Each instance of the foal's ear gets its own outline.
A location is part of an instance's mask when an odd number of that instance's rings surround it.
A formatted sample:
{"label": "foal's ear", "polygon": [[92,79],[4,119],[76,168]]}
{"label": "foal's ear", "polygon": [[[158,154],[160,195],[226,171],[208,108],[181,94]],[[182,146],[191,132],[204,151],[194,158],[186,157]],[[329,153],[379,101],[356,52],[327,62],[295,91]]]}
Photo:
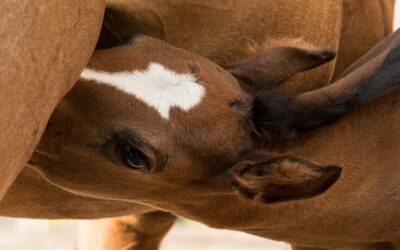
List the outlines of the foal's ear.
{"label": "foal's ear", "polygon": [[308,198],[315,196],[324,192],[336,182],[340,176],[341,172],[341,168],[333,165],[326,166],[322,166],[307,160],[300,158],[291,156],[267,157],[254,160],[245,160],[235,165],[231,171],[234,178],[233,187],[245,198],[254,200],[259,203],[267,204],[281,201],[285,201]]}
{"label": "foal's ear", "polygon": [[304,71],[309,70],[328,62],[335,58],[336,52],[330,49],[308,49],[292,47],[276,47],[265,52],[251,57],[239,63],[227,67],[231,74],[237,78],[245,90],[254,93],[262,89],[272,89],[283,83],[295,74]]}

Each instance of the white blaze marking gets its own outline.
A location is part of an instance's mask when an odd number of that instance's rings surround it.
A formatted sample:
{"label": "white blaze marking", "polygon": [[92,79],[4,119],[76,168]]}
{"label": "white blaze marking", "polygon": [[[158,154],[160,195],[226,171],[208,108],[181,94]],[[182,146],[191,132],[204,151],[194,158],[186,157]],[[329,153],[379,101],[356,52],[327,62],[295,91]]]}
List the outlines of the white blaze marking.
{"label": "white blaze marking", "polygon": [[147,69],[143,71],[137,71],[127,72],[129,71],[111,73],[102,71],[98,71],[86,68],[82,72],[80,76],[85,79],[97,81],[97,82],[110,85],[120,90],[133,95],[158,111],[163,118],[169,119],[169,112],[172,107],[178,107],[183,110],[187,111],[199,104],[205,93],[204,87],[196,82],[196,77],[191,74],[181,74],[168,69],[162,65],[157,63],[150,63]]}

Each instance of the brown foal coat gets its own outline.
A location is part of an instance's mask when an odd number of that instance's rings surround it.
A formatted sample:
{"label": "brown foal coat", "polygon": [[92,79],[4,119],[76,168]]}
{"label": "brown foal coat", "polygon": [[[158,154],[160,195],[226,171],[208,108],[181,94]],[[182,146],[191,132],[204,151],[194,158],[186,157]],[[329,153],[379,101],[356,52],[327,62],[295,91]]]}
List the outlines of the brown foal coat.
{"label": "brown foal coat", "polygon": [[[109,8],[105,24],[115,37],[120,40],[130,37],[136,31],[162,38],[171,43],[208,57],[224,65],[241,59],[270,45],[268,39],[274,39],[288,36],[301,37],[319,47],[338,48],[340,35],[340,49],[337,74],[374,44],[390,32],[394,0],[370,1],[325,1],[317,6],[313,1],[297,3],[292,1],[281,4],[277,1],[246,2],[234,1],[216,2],[194,1],[164,2],[150,1],[142,2],[118,0],[111,0],[106,2]],[[103,6],[101,1],[75,4],[74,2],[57,4],[23,2],[25,4],[17,4],[4,1],[0,7],[3,14],[0,21],[5,39],[1,48],[4,63],[1,69],[2,80],[6,85],[2,88],[1,128],[3,132],[1,154],[2,159],[0,171],[0,198],[7,189],[21,169],[37,143],[49,115],[57,102],[69,89],[88,58],[97,30]],[[304,80],[294,79],[296,89],[300,90],[311,89],[326,83],[333,73],[334,67],[333,63],[310,74],[308,81],[314,85],[304,84]],[[52,63],[51,58],[58,56],[63,52],[59,65]],[[38,72],[43,72],[43,68],[52,75],[40,77]],[[34,57],[25,51],[36,51]],[[56,47],[60,40],[64,41],[60,47]],[[52,87],[51,91],[46,90],[50,83]],[[324,34],[317,39],[314,34]],[[72,36],[74,44],[68,43]],[[79,20],[78,24],[69,20]],[[26,87],[19,83],[26,82]],[[344,14],[341,22],[342,8]],[[31,68],[32,61],[36,66]],[[262,31],[268,26],[267,32]],[[368,30],[364,32],[366,26]]]}
{"label": "brown foal coat", "polygon": [[[398,231],[400,216],[397,208],[400,204],[398,197],[398,169],[400,144],[399,135],[399,91],[395,92],[348,115],[333,125],[271,150],[264,151],[259,157],[264,161],[264,154],[292,154],[326,164],[336,164],[343,167],[342,177],[328,191],[307,199],[296,199],[277,203],[236,192],[230,187],[232,170],[253,159],[240,152],[261,150],[252,135],[253,128],[249,127],[249,116],[248,109],[249,95],[242,90],[230,74],[207,60],[147,38],[137,38],[132,45],[97,52],[89,65],[92,69],[115,72],[146,69],[149,62],[158,62],[177,72],[195,74],[206,90],[205,99],[192,110],[170,109],[170,120],[163,120],[155,111],[136,98],[106,85],[82,79],[60,104],[51,118],[45,134],[31,161],[32,170],[27,170],[15,184],[1,206],[1,214],[13,216],[89,218],[142,212],[147,214],[137,219],[126,217],[111,221],[106,227],[121,233],[121,225],[132,224],[128,232],[144,229],[145,234],[138,242],[156,248],[161,237],[170,227],[174,217],[164,213],[159,228],[153,225],[157,208],[193,219],[214,227],[238,230],[269,238],[287,241],[295,245],[326,248],[335,247],[362,249],[388,249],[398,246]],[[325,105],[324,98],[336,98],[336,94],[351,93],[356,85],[367,83],[371,86],[384,86],[388,83],[398,85],[399,49],[400,33],[397,32],[353,66],[340,80],[329,87],[299,95],[295,104],[305,105],[309,103]],[[118,145],[126,139],[148,157],[151,167],[141,171],[131,169],[119,159]],[[269,172],[245,172],[249,177],[253,175],[263,182],[272,180],[275,186],[282,177],[308,178],[317,174],[292,160],[293,167],[284,165],[282,176]],[[120,234],[108,243],[115,248],[119,244],[134,244],[138,239],[130,239]],[[349,100],[362,101],[363,95],[357,95]],[[59,208],[47,207],[49,203],[58,204]],[[240,187],[247,188],[247,182],[239,182]],[[299,176],[297,169],[306,169]],[[45,179],[54,185],[44,184]],[[154,209],[141,206],[145,203]],[[379,88],[369,93],[380,92]],[[274,170],[275,163],[269,167]]]}
{"label": "brown foal coat", "polygon": [[[318,47],[338,48],[339,54],[336,66],[332,63],[308,73],[298,75],[291,79],[292,88],[302,91],[315,88],[329,81],[332,75],[337,75],[352,62],[390,32],[394,0],[372,1],[343,1],[343,6],[337,1],[326,1],[318,7],[310,0],[308,4],[302,1],[302,9],[297,8],[299,3],[291,2],[284,5],[275,2],[262,1],[270,5],[263,9],[269,13],[261,12],[252,4],[238,6],[239,2],[230,1],[231,5],[224,3],[210,3],[202,1],[193,8],[181,1],[171,9],[172,5],[162,4],[152,1],[141,3],[118,1],[108,1],[108,29],[115,31],[112,23],[114,19],[129,17],[123,27],[134,27],[127,32],[141,31],[206,56],[225,66],[240,61],[245,58],[280,43],[268,40],[285,36],[300,37]],[[12,65],[9,59],[1,71],[6,78],[3,82],[20,82],[25,75],[24,82],[28,80],[32,89],[27,90],[19,84],[10,85],[11,91],[3,88],[0,96],[7,104],[0,111],[3,118],[4,144],[1,150],[5,167],[4,173],[0,171],[0,179],[4,184],[3,193],[14,178],[36,144],[50,113],[57,102],[71,86],[91,53],[101,17],[101,2],[96,2],[97,9],[86,8],[94,3],[72,5],[62,10],[76,11],[80,8],[85,10],[85,16],[79,19],[79,29],[71,28],[65,16],[75,19],[76,12],[53,15],[50,9],[59,9],[62,4],[47,5],[42,13],[49,13],[45,23],[38,15],[3,15],[0,22],[5,23],[3,32],[12,40],[24,33],[24,37],[16,40],[21,42],[6,42],[0,50],[7,56],[20,59],[14,63],[20,67],[25,65],[24,70],[18,69],[18,75],[12,75]],[[27,169],[21,175],[4,202],[5,206],[18,207],[24,203],[33,210],[28,211],[22,208],[14,215],[25,217],[36,216],[49,218],[66,217],[99,217],[151,211],[148,207],[124,202],[86,198],[74,195],[46,182],[34,171]],[[104,249],[111,249],[128,244],[134,245],[139,242],[135,249],[156,249],[165,232],[166,233],[176,218],[168,213],[161,215],[166,218],[155,227],[153,218],[160,218],[159,212],[149,212],[135,218],[125,217],[109,221],[105,227],[119,232],[119,237],[103,238],[110,245]],[[57,26],[62,30],[65,43],[74,37],[73,42],[51,53],[61,35],[54,32],[49,34],[34,30],[28,26],[14,28],[8,24],[17,25],[21,24],[21,19],[43,23],[41,27]],[[35,68],[28,68],[33,57],[29,59],[22,57],[28,55],[8,49],[11,44],[20,49],[43,51],[36,55],[45,66],[41,66],[35,58]],[[59,92],[49,91],[36,91],[45,85],[35,84],[39,82],[47,82],[55,89],[57,81],[61,87]],[[131,225],[130,233],[140,230],[146,232],[136,238],[128,238],[124,233],[125,224]],[[31,77],[32,71],[41,72],[44,67],[52,77],[46,76],[45,80]],[[273,27],[267,34],[258,31],[263,28],[262,22],[286,24]],[[64,51],[62,63],[48,65],[49,59],[59,54],[60,50]],[[15,105],[16,94],[26,102],[32,100],[29,107]],[[121,7],[126,8],[126,4],[134,6],[128,11],[121,14]],[[27,40],[27,32],[19,32],[23,28],[31,30],[32,36]],[[9,13],[6,2],[0,5],[1,10]],[[82,215],[81,208],[83,202],[89,214]],[[390,247],[385,243],[376,244],[377,249]],[[231,15],[244,17],[236,19],[240,24],[232,22]],[[186,20],[202,21],[191,26]],[[300,18],[293,18],[293,12],[302,13]],[[212,20],[218,17],[218,22],[204,20],[205,15]],[[59,203],[59,207],[47,206],[55,201]],[[263,13],[257,16],[251,15],[249,11]],[[41,114],[32,111],[32,107],[37,107]],[[185,20],[177,23],[171,17]],[[185,43],[192,37],[196,42]],[[39,194],[47,191],[48,198]],[[231,10],[244,10],[241,14]],[[221,26],[221,21],[231,22]],[[176,12],[175,6],[182,3]],[[317,38],[314,34],[325,34]],[[328,8],[330,15],[324,14]],[[266,34],[259,37],[253,34]],[[32,39],[41,42],[31,43]],[[46,101],[42,106],[39,100]],[[249,21],[243,26],[244,19]],[[11,29],[19,34],[10,33]],[[343,17],[337,16],[343,11]],[[182,25],[179,30],[175,25]],[[93,14],[87,15],[89,9]],[[313,83],[306,86],[304,82]],[[195,30],[189,27],[200,27]],[[187,9],[194,12],[188,14]],[[40,97],[31,93],[39,93]],[[37,125],[31,127],[30,122]],[[236,28],[244,27],[242,31]],[[291,241],[288,237],[282,239]],[[313,24],[308,26],[302,23]],[[21,153],[26,148],[25,154]],[[78,64],[70,62],[82,62]]]}

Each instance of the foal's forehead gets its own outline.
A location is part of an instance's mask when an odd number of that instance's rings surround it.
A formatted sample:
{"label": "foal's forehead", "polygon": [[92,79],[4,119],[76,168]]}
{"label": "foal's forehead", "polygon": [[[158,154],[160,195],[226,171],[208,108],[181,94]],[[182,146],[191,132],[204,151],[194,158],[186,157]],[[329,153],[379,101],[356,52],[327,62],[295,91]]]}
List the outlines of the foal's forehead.
{"label": "foal's forehead", "polygon": [[[168,63],[162,60],[147,61],[143,60],[137,66],[131,58],[129,64],[124,64],[120,70],[114,65],[92,64],[81,73],[81,78],[83,83],[87,81],[100,87],[86,85],[86,89],[96,89],[99,97],[94,105],[102,104],[98,101],[104,100],[105,105],[100,108],[98,114],[113,118],[104,120],[111,121],[119,127],[126,127],[143,136],[149,143],[158,148],[162,148],[172,142],[186,150],[191,149],[197,152],[205,152],[210,149],[214,152],[230,152],[236,150],[237,146],[242,144],[245,131],[241,127],[246,127],[247,113],[242,111],[238,103],[244,103],[247,99],[232,76],[216,65],[206,60],[185,58],[178,60],[171,59]],[[107,105],[120,106],[111,109],[106,107]],[[101,109],[107,110],[102,113]]]}
{"label": "foal's forehead", "polygon": [[[81,82],[88,81],[92,84],[96,84],[99,88],[86,86],[85,90],[95,89],[98,97],[94,105],[101,105],[101,100],[106,104],[100,108],[104,110],[102,117],[113,117],[111,120],[133,127],[145,124],[165,129],[172,133],[176,129],[184,127],[192,128],[188,133],[195,133],[194,127],[202,128],[211,124],[215,127],[218,122],[222,127],[242,119],[243,112],[238,112],[237,106],[231,103],[245,102],[247,99],[241,90],[236,80],[225,70],[207,59],[197,55],[171,46],[161,41],[145,37],[138,37],[132,45],[117,47],[105,50],[100,50],[95,52],[87,68],[81,74]],[[114,109],[105,107],[112,105]]]}
{"label": "foal's forehead", "polygon": [[90,68],[85,68],[81,74],[82,79],[93,81],[100,84],[111,86],[121,91],[138,99],[156,111],[164,119],[168,120],[170,117],[170,108],[177,108],[185,112],[190,110],[201,103],[206,93],[205,87],[200,84],[197,77],[192,72],[180,73],[166,67],[166,66],[156,62],[148,63],[147,68],[142,70],[133,70],[129,71],[125,70],[114,72],[108,72],[101,70]]}

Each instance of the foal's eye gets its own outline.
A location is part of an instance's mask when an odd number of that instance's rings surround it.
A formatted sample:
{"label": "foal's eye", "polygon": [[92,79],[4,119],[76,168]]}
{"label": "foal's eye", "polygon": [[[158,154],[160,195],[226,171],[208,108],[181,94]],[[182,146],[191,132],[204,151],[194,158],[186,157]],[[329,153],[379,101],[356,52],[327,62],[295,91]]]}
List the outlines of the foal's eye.
{"label": "foal's eye", "polygon": [[117,151],[119,155],[120,159],[124,164],[130,168],[135,170],[148,171],[150,168],[148,158],[145,156],[146,155],[136,148],[128,144],[118,144],[117,147]]}

